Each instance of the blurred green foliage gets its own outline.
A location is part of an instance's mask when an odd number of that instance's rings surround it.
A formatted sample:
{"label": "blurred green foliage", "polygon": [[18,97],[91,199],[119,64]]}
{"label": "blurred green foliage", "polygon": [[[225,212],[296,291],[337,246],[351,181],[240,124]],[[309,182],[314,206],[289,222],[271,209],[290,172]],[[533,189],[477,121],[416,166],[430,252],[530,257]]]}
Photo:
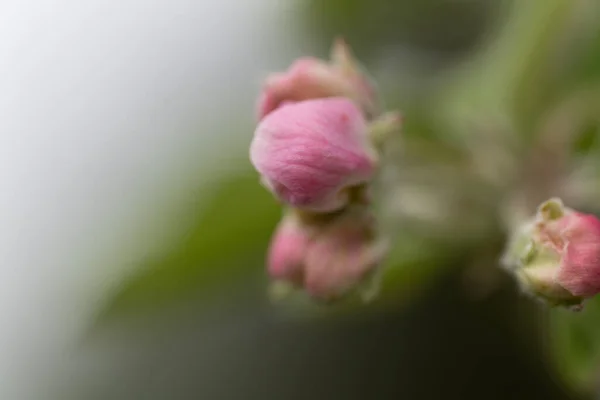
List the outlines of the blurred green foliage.
{"label": "blurred green foliage", "polygon": [[[445,1],[433,0],[411,1],[402,0],[394,1],[335,0],[328,1],[308,0],[302,21],[307,27],[307,31],[315,35],[317,39],[330,38],[339,35],[344,35],[357,51],[366,58],[373,56],[376,51],[384,48],[401,44],[408,46],[418,51],[441,53],[449,57],[454,58],[468,51],[481,40],[482,36],[490,27],[502,2],[474,1]],[[328,46],[327,39],[318,41]]]}
{"label": "blurred green foliage", "polygon": [[585,395],[593,395],[598,389],[600,373],[600,298],[594,298],[586,304],[585,309],[577,314],[561,310],[554,310],[550,313],[548,328],[546,334],[552,342],[549,351],[550,357],[554,359],[556,368],[572,386]]}
{"label": "blurred green foliage", "polygon": [[[518,137],[514,163],[525,163],[545,140],[543,126],[550,124],[565,104],[576,105],[576,115],[566,131],[572,136],[575,153],[591,155],[600,160],[600,90],[600,7],[592,1],[542,0],[504,2],[462,1],[308,0],[303,21],[315,39],[327,47],[332,37],[342,33],[366,61],[383,48],[410,47],[447,54],[450,60],[461,56],[463,62],[444,72],[442,80],[413,99],[393,96],[392,108],[399,106],[405,115],[405,127],[406,147],[412,150],[424,143],[436,151],[417,153],[423,162],[448,171],[456,159],[456,169],[463,179],[448,179],[435,187],[468,181],[477,170],[471,162],[470,139],[482,135],[482,127],[493,132],[491,137],[510,148],[509,134]],[[150,311],[185,297],[230,290],[236,282],[263,272],[265,253],[271,233],[280,215],[280,210],[248,165],[248,173],[230,177],[204,191],[211,193],[209,203],[195,218],[189,235],[160,259],[147,261],[101,310],[99,320],[104,321],[128,312]],[[474,219],[491,222],[473,235],[474,239],[459,245],[456,240],[459,235],[432,225],[419,229],[408,220],[399,222],[400,228],[384,279],[380,304],[395,303],[414,297],[451,266],[466,265],[477,259],[488,268],[496,268],[498,253],[504,240],[501,234],[497,204],[520,176],[516,176],[497,191],[485,192],[481,186],[445,188],[455,192],[462,209],[454,214],[454,225],[469,222],[461,212],[478,213]],[[568,385],[583,393],[595,390],[600,372],[600,299],[588,303],[582,313],[574,314],[559,310],[549,310],[549,320],[538,330],[551,341],[549,356]],[[600,185],[600,167],[582,185]],[[407,160],[400,167],[412,171]],[[445,232],[447,240],[435,233]],[[545,159],[550,166],[555,159]]]}
{"label": "blurred green foliage", "polygon": [[100,311],[99,320],[104,322],[118,316],[133,312],[151,311],[186,297],[224,291],[222,285],[227,285],[245,278],[250,274],[262,273],[265,248],[281,212],[269,193],[260,186],[254,173],[233,175],[216,184],[205,188],[202,193],[210,192],[208,204],[194,218],[188,233],[176,247],[172,248],[161,258],[148,261],[141,266],[136,274],[123,284],[117,292]]}

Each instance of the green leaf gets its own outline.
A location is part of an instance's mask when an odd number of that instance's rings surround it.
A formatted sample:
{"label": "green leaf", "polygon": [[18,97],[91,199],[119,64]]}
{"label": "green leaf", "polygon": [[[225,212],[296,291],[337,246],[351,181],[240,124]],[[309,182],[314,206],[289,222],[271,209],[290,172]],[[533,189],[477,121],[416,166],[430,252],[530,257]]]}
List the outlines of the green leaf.
{"label": "green leaf", "polygon": [[138,273],[121,285],[118,290],[106,303],[99,313],[98,320],[105,321],[119,315],[153,310],[193,295],[223,293],[223,288],[247,275],[258,272],[263,268],[264,254],[272,231],[281,213],[280,209],[266,190],[259,183],[257,177],[253,172],[230,177],[214,186],[205,188],[203,193],[212,192],[207,205],[194,219],[190,233],[184,237],[169,251],[160,258],[146,261],[137,269]]}
{"label": "green leaf", "polygon": [[597,378],[600,373],[600,297],[596,297],[586,303],[583,312],[573,312],[557,309],[551,311],[548,333],[551,345],[550,354],[553,358],[556,369],[563,377],[567,385],[576,391],[585,394],[590,394],[596,390]]}

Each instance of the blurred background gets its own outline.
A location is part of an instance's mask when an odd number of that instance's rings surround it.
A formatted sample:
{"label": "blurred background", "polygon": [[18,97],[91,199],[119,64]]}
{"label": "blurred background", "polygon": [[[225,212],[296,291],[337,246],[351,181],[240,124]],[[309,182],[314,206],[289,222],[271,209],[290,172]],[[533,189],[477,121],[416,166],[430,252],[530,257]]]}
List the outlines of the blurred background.
{"label": "blurred background", "polygon": [[[0,396],[6,400],[182,399],[544,399],[593,398],[600,395],[600,301],[591,301],[581,313],[547,309],[520,294],[514,282],[497,266],[507,234],[521,215],[532,213],[540,201],[558,194],[570,205],[589,212],[600,212],[600,3],[596,0],[295,0],[162,0],[140,1],[3,0],[0,5],[0,317]],[[268,298],[263,256],[282,209],[259,184],[248,158],[248,147],[255,127],[254,100],[267,73],[284,70],[296,57],[311,55],[326,58],[333,38],[342,34],[378,83],[388,108],[403,111],[405,130],[382,178],[379,211],[395,242],[379,300],[367,306],[354,301],[327,308],[295,301],[273,304]]]}

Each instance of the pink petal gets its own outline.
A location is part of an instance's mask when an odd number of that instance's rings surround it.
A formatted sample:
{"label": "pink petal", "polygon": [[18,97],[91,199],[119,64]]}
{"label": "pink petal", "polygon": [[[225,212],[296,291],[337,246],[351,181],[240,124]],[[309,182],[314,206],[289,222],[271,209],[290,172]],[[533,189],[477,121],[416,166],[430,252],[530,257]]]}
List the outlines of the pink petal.
{"label": "pink petal", "polygon": [[576,296],[589,297],[594,295],[600,293],[600,221],[595,216],[578,213],[574,213],[565,219],[564,223],[565,229],[565,236],[567,243],[562,254],[562,259],[561,264],[556,276],[557,281],[564,287]]}

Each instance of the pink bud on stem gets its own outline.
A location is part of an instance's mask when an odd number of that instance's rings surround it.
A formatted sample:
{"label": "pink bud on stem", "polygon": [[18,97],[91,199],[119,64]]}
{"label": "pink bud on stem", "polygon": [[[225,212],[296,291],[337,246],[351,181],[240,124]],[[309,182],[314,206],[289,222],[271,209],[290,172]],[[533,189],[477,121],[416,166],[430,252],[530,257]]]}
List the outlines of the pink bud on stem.
{"label": "pink bud on stem", "polygon": [[370,181],[376,170],[378,156],[367,135],[366,123],[360,112],[352,102],[342,97],[304,101],[284,106],[273,112],[263,119],[257,128],[250,149],[250,158],[255,168],[261,175],[264,185],[282,202],[290,206],[320,212],[330,212],[343,208],[348,202],[348,194],[345,189]]}
{"label": "pink bud on stem", "polygon": [[600,221],[596,216],[579,212],[565,207],[560,199],[551,199],[541,204],[536,215],[533,219],[524,223],[513,239],[505,257],[505,265],[511,269],[519,279],[524,288],[535,296],[551,304],[575,307],[580,307],[584,299],[592,297],[600,292]]}

